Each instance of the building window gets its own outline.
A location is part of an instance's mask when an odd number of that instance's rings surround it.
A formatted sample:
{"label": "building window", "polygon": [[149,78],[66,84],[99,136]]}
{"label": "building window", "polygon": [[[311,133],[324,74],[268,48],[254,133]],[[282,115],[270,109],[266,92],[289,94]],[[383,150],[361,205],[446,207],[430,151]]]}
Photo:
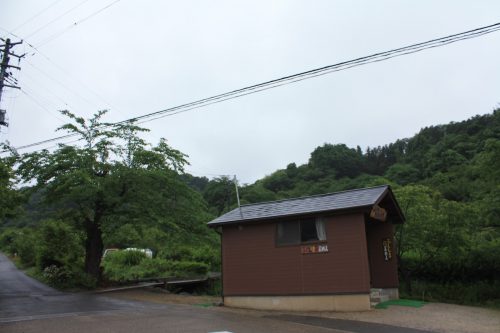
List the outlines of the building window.
{"label": "building window", "polygon": [[304,219],[292,221],[279,222],[277,225],[277,245],[297,245],[303,243],[323,241],[326,241],[326,236],[325,225],[323,219],[317,218],[312,218],[308,219]]}
{"label": "building window", "polygon": [[278,223],[277,230],[277,241],[278,245],[288,245],[299,244],[301,240],[300,229],[300,225],[299,221],[291,221],[287,222],[282,222]]}

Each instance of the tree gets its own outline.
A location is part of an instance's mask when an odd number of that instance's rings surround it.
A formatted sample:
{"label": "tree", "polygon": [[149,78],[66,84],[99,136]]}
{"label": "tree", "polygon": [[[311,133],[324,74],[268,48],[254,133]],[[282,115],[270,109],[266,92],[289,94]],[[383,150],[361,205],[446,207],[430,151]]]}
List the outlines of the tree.
{"label": "tree", "polygon": [[202,195],[210,206],[216,208],[214,213],[218,216],[222,214],[225,210],[229,210],[232,204],[236,203],[237,199],[236,198],[235,187],[233,182],[230,178],[226,176],[216,178],[212,179],[207,185]]}
{"label": "tree", "polygon": [[36,188],[44,188],[44,205],[57,205],[56,217],[73,222],[76,228],[83,231],[85,238],[85,256],[84,271],[99,280],[101,258],[104,246],[103,239],[103,230],[110,230],[128,222],[161,225],[164,230],[171,230],[191,232],[207,217],[202,200],[178,177],[187,162],[187,156],[169,146],[165,139],[161,139],[158,145],[150,148],[137,134],[146,130],[131,123],[126,123],[114,126],[100,121],[107,111],[99,111],[91,118],[86,120],[67,111],[61,111],[72,121],[59,129],[78,135],[83,143],[82,146],[60,144],[54,152],[44,150],[23,155],[18,170],[24,182],[36,181]]}
{"label": "tree", "polygon": [[311,154],[309,164],[314,168],[320,170],[326,174],[328,173],[335,172],[336,178],[349,177],[354,177],[360,175],[362,164],[362,156],[355,149],[349,148],[344,144],[339,144],[335,145],[329,144],[324,144],[324,145],[315,149]]}
{"label": "tree", "polygon": [[17,153],[6,144],[0,144],[0,150],[9,151],[10,155],[0,158],[0,222],[5,218],[12,218],[18,214],[21,201],[21,195],[14,187],[16,183],[13,167],[17,160]]}
{"label": "tree", "polygon": [[467,237],[469,230],[469,222],[473,213],[467,205],[443,199],[440,193],[428,187],[420,185],[410,185],[394,190],[396,195],[406,217],[406,222],[398,227],[396,237],[398,244],[398,251],[399,269],[409,291],[411,291],[411,276],[421,271],[427,267],[434,261],[440,258],[446,258],[450,263],[453,256],[464,255],[464,248],[468,248]]}
{"label": "tree", "polygon": [[286,170],[278,170],[270,175],[265,177],[262,181],[265,188],[276,193],[281,191],[285,191],[290,189],[294,186],[293,181],[288,174],[288,169]]}
{"label": "tree", "polygon": [[397,163],[389,167],[389,168],[385,174],[387,178],[392,180],[399,184],[404,185],[417,182],[419,175],[419,170],[409,164]]}

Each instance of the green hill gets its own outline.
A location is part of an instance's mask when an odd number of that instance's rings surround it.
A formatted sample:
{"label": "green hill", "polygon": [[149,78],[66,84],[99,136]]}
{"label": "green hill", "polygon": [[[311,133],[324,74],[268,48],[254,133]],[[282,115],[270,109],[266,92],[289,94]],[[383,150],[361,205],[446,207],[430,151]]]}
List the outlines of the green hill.
{"label": "green hill", "polygon": [[[412,137],[382,146],[369,148],[363,152],[360,147],[348,147],[344,144],[328,143],[318,147],[311,153],[308,163],[297,166],[294,162],[251,184],[243,186],[240,190],[241,203],[250,203],[331,192],[383,184],[391,184],[407,218],[406,224],[397,228],[398,252],[403,295],[410,297],[420,297],[424,293],[432,299],[474,304],[478,302],[500,306],[500,110],[496,109],[493,113],[474,117],[464,121],[427,127]],[[198,185],[213,214],[218,215],[236,206],[235,190],[231,180],[225,177],[203,182],[198,179],[189,180]]]}

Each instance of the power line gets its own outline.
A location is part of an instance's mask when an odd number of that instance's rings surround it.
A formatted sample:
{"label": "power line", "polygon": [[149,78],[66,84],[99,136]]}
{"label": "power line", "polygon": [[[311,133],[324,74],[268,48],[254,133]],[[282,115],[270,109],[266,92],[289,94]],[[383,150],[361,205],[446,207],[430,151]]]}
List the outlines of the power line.
{"label": "power line", "polygon": [[72,7],[66,11],[42,26],[30,33],[25,36],[25,38],[29,38],[34,35],[38,33],[53,23],[57,21],[71,12],[84,4],[90,0],[84,0]]}
{"label": "power line", "polygon": [[[500,23],[496,23],[491,25],[478,28],[464,32],[443,37],[387,51],[381,52],[347,61],[342,62],[268,81],[238,89],[225,93],[202,99],[192,102],[146,114],[111,124],[105,126],[107,127],[117,125],[129,122],[135,122],[139,124],[169,116],[185,112],[199,108],[263,91],[298,82],[304,80],[364,65],[371,63],[384,61],[396,57],[406,55],[468,39],[475,38],[500,30]],[[23,149],[67,138],[76,135],[72,134],[36,142],[28,145],[18,147],[15,149]]]}
{"label": "power line", "polygon": [[123,122],[134,120],[135,121],[150,118],[154,120],[161,118],[160,115],[176,114],[219,102],[236,98],[285,85],[326,74],[359,66],[374,62],[384,61],[394,57],[405,55],[422,51],[426,49],[450,44],[461,40],[473,38],[500,30],[500,22],[492,25],[449,36],[444,37],[421,43],[416,44],[355,59],[319,68],[253,85],[189,103],[151,113],[132,118]]}
{"label": "power line", "polygon": [[[80,85],[118,113],[122,113],[122,111],[109,101],[92,89],[82,81],[76,77],[71,74],[66,70],[54,61],[43,52],[33,45],[25,40],[23,40],[24,43],[34,50],[37,54],[41,55],[44,59],[61,72],[66,75],[69,79],[74,81]],[[61,86],[65,89],[73,94],[90,105],[99,107],[97,103],[93,103],[88,99],[79,94],[75,91],[59,80],[50,75],[33,64],[31,62],[27,61],[29,65],[47,77]],[[0,27],[0,30],[2,30],[14,37],[18,38],[22,40],[22,38],[10,31],[4,28]],[[158,138],[151,132],[147,132],[147,135],[156,139]],[[115,3],[113,3],[100,10],[101,11]],[[69,106],[66,102],[62,101],[67,105]],[[122,0],[118,0],[114,2],[121,1]],[[33,52],[32,56],[35,54]]]}
{"label": "power line", "polygon": [[73,107],[57,94],[55,93],[47,87],[48,86],[44,84],[39,80],[32,76],[27,74],[28,73],[24,73],[25,77],[29,78],[31,80],[39,87],[40,87],[46,91],[61,102],[67,107],[73,109]]}
{"label": "power line", "polygon": [[281,86],[332,73],[371,63],[383,61],[396,57],[410,54],[437,47],[442,46],[466,39],[474,38],[500,30],[500,22],[492,25],[449,36],[444,37],[421,43],[416,44],[355,59],[288,76],[243,88],[197,101],[147,114],[130,119],[122,122],[142,120],[138,123],[144,123],[150,121],[200,108],[206,106],[241,97]]}
{"label": "power line", "polygon": [[[61,66],[36,47],[29,43],[25,41],[28,46],[34,50],[37,54],[41,55],[44,59],[61,72],[66,75],[69,79],[74,81],[87,90],[100,100],[120,113],[122,112],[114,105],[107,100],[102,96],[92,89],[81,80],[71,74]],[[40,69],[30,62],[27,63],[47,77],[54,81],[90,105],[98,105],[95,103],[93,103],[79,94],[69,87]],[[0,29],[5,31],[11,35],[16,36],[16,35],[0,27]]]}
{"label": "power line", "polygon": [[25,62],[46,77],[56,83],[64,89],[71,93],[85,102],[90,106],[95,106],[98,105],[94,103],[88,99],[84,97],[64,83],[52,76],[45,71],[39,68],[32,63],[28,61]]}
{"label": "power line", "polygon": [[75,22],[64,29],[50,36],[46,39],[38,44],[37,46],[38,48],[52,41],[68,31],[72,28],[73,28],[87,20],[97,15],[103,11],[107,9],[121,0],[116,0],[111,3],[94,12],[86,17],[80,20]]}
{"label": "power line", "polygon": [[62,123],[64,124],[65,122],[63,119],[58,116],[54,115],[52,111],[46,107],[36,98],[32,95],[28,93],[25,89],[21,89],[21,92],[27,96],[31,101],[37,105],[43,110],[45,111],[53,117],[57,119]]}
{"label": "power line", "polygon": [[40,11],[36,14],[31,17],[19,25],[12,29],[11,30],[11,31],[15,31],[24,26],[45,12],[52,7],[58,3],[62,1],[63,0],[56,0]]}

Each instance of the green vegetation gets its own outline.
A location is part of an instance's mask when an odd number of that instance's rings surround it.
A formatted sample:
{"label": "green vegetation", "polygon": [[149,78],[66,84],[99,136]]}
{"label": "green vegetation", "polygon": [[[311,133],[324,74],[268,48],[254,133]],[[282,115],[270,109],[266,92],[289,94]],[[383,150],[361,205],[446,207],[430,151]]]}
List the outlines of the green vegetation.
{"label": "green vegetation", "polygon": [[[65,286],[73,284],[90,286],[101,278],[119,281],[161,276],[193,276],[220,269],[218,235],[204,226],[206,222],[236,206],[235,189],[231,179],[224,177],[209,179],[185,174],[182,169],[187,163],[187,156],[171,147],[163,139],[155,146],[147,145],[138,135],[146,130],[131,124],[102,128],[101,111],[88,121],[65,112],[71,122],[60,129],[80,135],[83,145],[62,145],[53,152],[43,151],[18,156],[15,152],[0,159],[0,249],[17,256],[22,265],[35,268],[39,275],[54,285]],[[242,186],[239,193],[243,204],[386,184],[391,184],[408,221],[397,228],[398,251],[402,295],[407,298],[496,306],[500,303],[500,109],[492,113],[445,125],[426,127],[413,137],[363,151],[360,147],[351,148],[343,144],[327,143],[314,149],[307,164],[301,165],[292,163],[254,183]],[[151,248],[154,253],[153,259],[131,252],[115,252],[101,264],[102,249],[111,248]]]}
{"label": "green vegetation", "polygon": [[[67,111],[62,111],[71,121],[59,129],[79,136],[83,145],[61,145],[53,151],[44,150],[18,156],[14,151],[8,158],[2,158],[2,202],[7,200],[12,208],[2,214],[2,224],[1,249],[19,256],[26,266],[34,265],[37,269],[51,284],[65,287],[78,276],[84,276],[98,282],[102,277],[101,257],[106,247],[127,247],[150,248],[156,253],[166,247],[175,248],[181,245],[191,247],[204,245],[218,250],[218,235],[207,230],[205,223],[213,217],[210,213],[202,196],[186,184],[181,175],[187,162],[186,155],[170,147],[164,139],[152,147],[145,143],[138,134],[147,130],[130,123],[108,126],[100,121],[106,111],[100,111],[88,120],[78,117]],[[150,262],[146,261],[137,267],[129,265],[133,272],[123,273],[112,261],[108,266],[111,276],[121,280],[129,276],[133,278],[155,273]],[[175,274],[206,271],[207,263],[177,261],[168,264],[168,271]],[[17,191],[12,186],[16,180],[25,184],[34,184]],[[20,213],[16,195],[24,197],[25,202]],[[210,251],[211,255],[218,256],[217,251]]]}
{"label": "green vegetation", "polygon": [[[204,276],[208,273],[210,265],[202,259],[198,259],[188,256],[175,256],[175,260],[171,258],[170,254],[162,252],[155,258],[147,258],[144,253],[137,251],[118,251],[109,254],[103,261],[104,277],[111,281],[124,282],[138,280],[145,278],[172,277],[183,277]],[[209,261],[213,258],[207,258]]]}

